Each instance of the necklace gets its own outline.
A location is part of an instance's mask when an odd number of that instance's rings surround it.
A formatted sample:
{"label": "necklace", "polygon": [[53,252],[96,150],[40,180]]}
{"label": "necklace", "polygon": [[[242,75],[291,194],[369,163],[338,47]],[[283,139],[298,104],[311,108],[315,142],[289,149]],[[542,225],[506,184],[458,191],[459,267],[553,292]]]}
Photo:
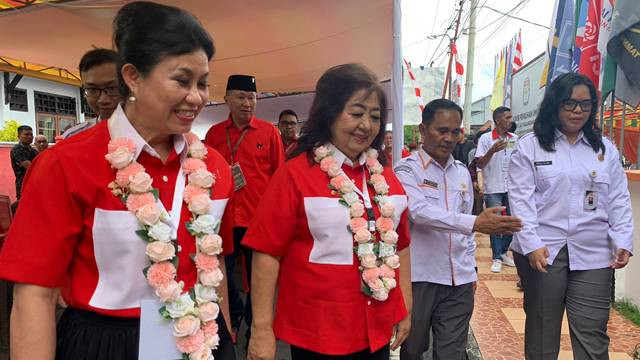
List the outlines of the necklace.
{"label": "necklace", "polygon": [[164,304],[158,311],[164,318],[173,321],[173,333],[178,350],[182,352],[184,360],[214,360],[211,351],[219,345],[218,327],[216,321],[220,311],[218,295],[216,289],[224,278],[217,256],[222,253],[222,239],[217,233],[220,221],[209,214],[210,196],[215,180],[214,175],[207,170],[204,160],[208,150],[195,134],[189,133],[185,135],[188,145],[188,153],[181,165],[181,170],[188,180],[182,197],[193,217],[186,224],[187,231],[196,238],[196,253],[191,256],[197,270],[197,278],[193,287],[184,292],[184,282],[177,281],[178,255],[180,249],[176,239],[171,239],[172,228],[165,223],[168,216],[165,211],[160,210],[157,189],[152,188],[152,179],[141,164],[135,160],[136,146],[132,140],[124,137],[112,139],[109,143],[106,159],[116,171],[115,179],[108,186],[112,193],[121,199],[127,209],[135,215],[142,227],[135,233],[146,242],[146,253],[152,265],[142,270],[148,283],[155,291],[156,295]]}
{"label": "necklace", "polygon": [[[367,295],[379,301],[384,301],[389,297],[389,292],[397,286],[394,269],[398,269],[400,265],[399,258],[396,252],[398,235],[394,229],[394,224],[393,220],[395,208],[388,196],[389,187],[382,173],[384,169],[378,160],[378,151],[370,148],[366,151],[366,166],[371,178],[367,183],[374,188],[376,195],[373,199],[380,211],[381,216],[374,221],[375,216],[372,208],[366,208],[357,193],[357,189],[354,184],[343,172],[341,166],[332,155],[332,151],[326,146],[320,146],[314,149],[314,159],[320,166],[321,170],[327,173],[329,177],[329,187],[333,193],[340,196],[340,203],[349,208],[350,218],[349,228],[353,235],[354,243],[354,252],[358,257],[360,264],[359,269],[361,273],[361,290]],[[362,216],[367,212],[368,221]],[[368,188],[364,188],[362,192],[367,192]]]}

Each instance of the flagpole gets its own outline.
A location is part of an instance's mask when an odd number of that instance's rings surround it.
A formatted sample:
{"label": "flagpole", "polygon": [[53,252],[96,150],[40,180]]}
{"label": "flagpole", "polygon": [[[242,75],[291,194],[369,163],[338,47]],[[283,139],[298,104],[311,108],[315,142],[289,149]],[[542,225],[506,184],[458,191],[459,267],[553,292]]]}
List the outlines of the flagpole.
{"label": "flagpole", "polygon": [[476,27],[477,0],[471,0],[469,20],[470,19],[468,43],[466,73],[465,92],[464,105],[463,109],[464,113],[463,120],[465,134],[470,134],[471,107],[472,107],[473,82],[474,62]]}
{"label": "flagpole", "polygon": [[392,123],[393,127],[392,138],[393,143],[392,150],[392,157],[395,163],[401,159],[401,155],[404,142],[403,113],[404,106],[403,99],[402,57],[401,36],[401,0],[393,0],[392,11],[393,16],[392,27],[393,56],[392,61],[392,79],[391,83],[392,89]]}
{"label": "flagpole", "polygon": [[623,100],[622,105],[622,118],[621,123],[620,138],[619,149],[620,159],[622,160],[624,157],[624,137],[626,121],[626,104]]}
{"label": "flagpole", "polygon": [[611,141],[615,143],[615,139],[613,133],[613,125],[615,106],[615,88],[611,93],[611,106],[609,124],[609,128],[608,135]]}

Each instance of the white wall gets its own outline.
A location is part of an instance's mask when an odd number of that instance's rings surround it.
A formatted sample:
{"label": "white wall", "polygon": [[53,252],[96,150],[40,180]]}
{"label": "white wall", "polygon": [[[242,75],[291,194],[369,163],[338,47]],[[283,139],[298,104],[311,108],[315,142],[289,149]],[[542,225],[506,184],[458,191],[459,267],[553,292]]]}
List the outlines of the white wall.
{"label": "white wall", "polygon": [[[632,256],[630,262],[624,269],[615,271],[616,276],[615,293],[616,300],[627,299],[640,307],[640,281],[637,280],[640,273],[640,213],[634,210],[634,229],[633,242],[635,256]],[[640,181],[633,181],[629,180],[629,189],[631,196],[632,209],[640,209]]]}
{"label": "white wall", "polygon": [[[81,105],[80,92],[78,87],[73,86],[50,81],[31,78],[24,76],[15,87],[27,90],[28,112],[14,111],[10,110],[9,104],[5,104],[4,99],[4,76],[0,76],[0,83],[2,88],[0,91],[2,95],[0,109],[0,127],[4,126],[5,121],[15,120],[21,125],[30,125],[35,131],[36,127],[35,112],[34,91],[42,92],[71,97],[76,99],[77,121],[80,122],[84,121],[84,116],[81,112]],[[11,74],[11,80],[16,75]]]}

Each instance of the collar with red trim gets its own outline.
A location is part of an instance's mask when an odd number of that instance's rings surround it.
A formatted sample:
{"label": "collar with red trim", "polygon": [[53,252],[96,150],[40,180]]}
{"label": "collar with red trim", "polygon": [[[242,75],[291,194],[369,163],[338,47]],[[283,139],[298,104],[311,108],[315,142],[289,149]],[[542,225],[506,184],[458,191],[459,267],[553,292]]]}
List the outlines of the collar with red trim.
{"label": "collar with red trim", "polygon": [[[497,131],[496,129],[493,129],[491,133],[492,135],[492,140],[496,140],[496,139],[500,138],[500,136]],[[513,134],[509,132],[507,132],[507,138],[512,138],[513,136]]]}

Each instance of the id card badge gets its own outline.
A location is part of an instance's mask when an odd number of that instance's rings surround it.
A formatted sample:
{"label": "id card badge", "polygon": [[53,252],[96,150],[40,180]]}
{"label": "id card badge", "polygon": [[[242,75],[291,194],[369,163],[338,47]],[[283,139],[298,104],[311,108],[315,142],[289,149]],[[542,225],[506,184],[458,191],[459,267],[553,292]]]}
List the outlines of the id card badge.
{"label": "id card badge", "polygon": [[598,194],[596,191],[592,190],[588,190],[585,192],[584,203],[584,210],[591,211],[593,211],[597,209]]}
{"label": "id card badge", "polygon": [[508,140],[507,143],[506,149],[510,150],[514,150],[516,147],[516,141],[512,138]]}
{"label": "id card badge", "polygon": [[239,163],[234,163],[234,164],[230,166],[230,169],[232,174],[234,185],[234,191],[237,191],[243,188],[247,183],[246,184],[246,179]]}

